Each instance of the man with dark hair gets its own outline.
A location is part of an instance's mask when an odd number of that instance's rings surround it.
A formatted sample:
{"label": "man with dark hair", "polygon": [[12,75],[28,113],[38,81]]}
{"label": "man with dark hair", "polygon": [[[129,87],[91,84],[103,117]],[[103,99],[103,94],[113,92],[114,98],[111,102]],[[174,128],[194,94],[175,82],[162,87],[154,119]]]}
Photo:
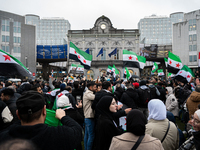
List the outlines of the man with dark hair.
{"label": "man with dark hair", "polygon": [[116,99],[116,97],[114,97],[114,96],[111,92],[112,90],[111,83],[107,81],[104,81],[102,84],[102,90],[98,92],[95,94],[95,98],[92,105],[92,109],[95,110],[96,108],[96,106],[100,99],[104,96],[111,96]]}
{"label": "man with dark hair", "polygon": [[83,93],[85,89],[85,82],[82,82],[82,85],[84,86],[80,86],[79,83],[79,81],[75,81],[73,84],[74,88],[72,92],[72,94],[74,97],[77,103],[77,100],[83,100]]}
{"label": "man with dark hair", "polygon": [[40,84],[38,83],[36,84],[32,87],[32,90],[36,91],[42,94],[43,92]]}
{"label": "man with dark hair", "polygon": [[91,107],[93,100],[94,102],[95,95],[93,94],[96,90],[96,84],[92,81],[88,83],[87,86],[88,89],[86,91],[83,96],[83,110],[85,118],[85,129],[84,144],[85,150],[92,150],[93,143],[95,134],[94,129],[95,125],[94,114],[94,109],[93,111]]}
{"label": "man with dark hair", "polygon": [[61,109],[57,109],[56,111],[56,115],[55,117],[59,119],[61,122],[63,126],[52,127],[48,127],[44,122],[46,118],[46,109],[45,100],[42,94],[39,93],[35,91],[29,91],[22,94],[22,96],[16,101],[17,109],[16,113],[19,118],[21,121],[21,125],[15,124],[11,125],[9,129],[10,130],[5,131],[0,134],[0,141],[3,142],[6,140],[11,139],[19,138],[31,140],[38,148],[43,150],[56,149],[61,149],[59,150],[68,149],[72,149],[70,150],[76,149],[78,144],[81,142],[82,135],[82,131],[81,126],[68,116],[66,116],[65,111]]}
{"label": "man with dark hair", "polygon": [[14,90],[9,88],[5,88],[5,89],[1,91],[1,100],[5,102],[6,106],[7,105],[13,116],[14,117],[12,122],[14,122],[18,120],[18,118],[16,114],[17,106],[16,108],[16,103],[17,97],[14,96]]}

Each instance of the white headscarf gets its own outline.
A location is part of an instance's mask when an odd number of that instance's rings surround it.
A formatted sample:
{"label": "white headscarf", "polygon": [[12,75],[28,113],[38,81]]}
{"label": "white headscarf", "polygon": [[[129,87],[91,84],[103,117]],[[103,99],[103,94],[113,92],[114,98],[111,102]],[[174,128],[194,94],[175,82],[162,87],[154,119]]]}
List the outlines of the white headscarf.
{"label": "white headscarf", "polygon": [[194,112],[197,114],[197,115],[200,121],[200,109]]}
{"label": "white headscarf", "polygon": [[166,111],[166,107],[162,101],[158,99],[152,99],[148,104],[149,115],[148,120],[152,119],[157,120],[162,120],[166,119],[166,113],[167,115]]}

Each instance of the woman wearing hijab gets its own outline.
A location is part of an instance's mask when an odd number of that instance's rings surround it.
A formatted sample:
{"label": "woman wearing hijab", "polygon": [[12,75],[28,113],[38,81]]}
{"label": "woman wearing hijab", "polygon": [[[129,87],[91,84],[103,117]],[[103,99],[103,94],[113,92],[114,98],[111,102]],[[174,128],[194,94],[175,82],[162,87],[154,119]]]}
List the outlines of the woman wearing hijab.
{"label": "woman wearing hijab", "polygon": [[108,150],[110,146],[111,141],[113,137],[114,136],[122,134],[123,131],[119,129],[117,125],[114,120],[113,115],[113,113],[117,112],[117,106],[116,102],[114,98],[110,96],[105,96],[101,98],[96,107],[100,113],[100,115],[98,119],[97,125],[96,140],[96,149],[99,150]]}
{"label": "woman wearing hijab", "polygon": [[164,150],[160,141],[156,138],[149,136],[151,135],[145,134],[145,132],[146,118],[141,111],[135,109],[131,111],[130,111],[127,116],[127,132],[121,135],[113,137],[111,145],[109,150],[123,150],[121,149],[127,150],[131,150],[138,140],[140,136],[141,137],[144,136],[141,142],[137,148],[137,150],[147,150],[145,149],[154,150]]}
{"label": "woman wearing hijab", "polygon": [[177,129],[174,123],[170,122],[166,117],[166,108],[164,104],[161,100],[157,99],[153,99],[148,103],[148,107],[149,113],[148,122],[146,126],[146,131],[145,133],[157,138],[161,141],[163,148],[167,150],[174,150],[178,148],[179,146],[179,134]]}

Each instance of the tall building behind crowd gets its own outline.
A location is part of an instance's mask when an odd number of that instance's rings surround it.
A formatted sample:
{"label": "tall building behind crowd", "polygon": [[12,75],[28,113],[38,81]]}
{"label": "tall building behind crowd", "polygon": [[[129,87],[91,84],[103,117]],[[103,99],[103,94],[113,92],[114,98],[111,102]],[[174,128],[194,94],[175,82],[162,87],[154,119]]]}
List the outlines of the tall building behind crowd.
{"label": "tall building behind crowd", "polygon": [[35,26],[25,24],[25,17],[23,16],[8,12],[2,11],[0,11],[0,49],[10,54],[15,57],[23,63],[32,73],[36,73],[36,41]]}
{"label": "tall building behind crowd", "polygon": [[[63,18],[58,17],[44,18],[41,19],[39,16],[31,14],[26,14],[28,15],[25,15],[27,25],[28,24],[30,24],[36,26],[36,44],[39,45],[62,45],[67,44],[67,36],[68,30],[72,29],[71,28],[69,21]],[[50,63],[50,65],[55,66],[62,67],[66,67],[66,61],[64,62]],[[36,68],[40,68],[39,66]]]}
{"label": "tall building behind crowd", "polygon": [[138,28],[140,32],[140,42],[142,41],[147,45],[151,44],[166,45],[171,45],[172,43],[172,27],[173,23],[175,23],[183,21],[184,13],[182,12],[176,12],[178,13],[174,13],[170,14],[170,17],[164,16],[150,15],[152,16],[145,17],[139,21],[138,26]]}
{"label": "tall building behind crowd", "polygon": [[181,22],[173,24],[173,53],[177,55],[181,58],[182,63],[193,69],[193,71],[197,70],[198,66],[198,54],[200,51],[200,9],[195,11],[189,12],[184,14],[184,20]]}
{"label": "tall building behind crowd", "polygon": [[[68,35],[68,40],[72,42],[80,49],[84,51],[88,49],[89,47],[89,52],[93,57],[90,70],[85,70],[85,74],[87,78],[88,79],[92,78],[95,79],[99,76],[106,72],[108,65],[113,66],[111,65],[115,65],[118,70],[121,77],[123,77],[123,51],[124,49],[135,52],[137,54],[139,54],[139,30],[137,29],[118,29],[113,27],[111,20],[107,17],[103,15],[96,20],[94,25],[91,29],[77,30],[69,30]],[[129,70],[131,74],[139,75],[139,70],[136,68],[128,67]],[[112,52],[115,48],[116,50],[116,54],[109,57],[108,54]],[[103,48],[103,54],[102,54],[97,57],[96,57],[102,48]],[[77,63],[71,60],[70,61],[69,65],[71,65],[71,63]]]}

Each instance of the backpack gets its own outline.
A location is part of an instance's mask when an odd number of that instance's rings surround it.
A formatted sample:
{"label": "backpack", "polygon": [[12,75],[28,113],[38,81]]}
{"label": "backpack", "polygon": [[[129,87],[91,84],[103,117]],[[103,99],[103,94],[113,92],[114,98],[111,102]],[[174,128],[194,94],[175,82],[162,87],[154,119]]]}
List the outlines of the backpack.
{"label": "backpack", "polygon": [[150,88],[152,87],[149,87],[150,91],[150,100],[153,99],[158,98],[157,94],[156,93],[156,87],[154,86],[155,87]]}
{"label": "backpack", "polygon": [[141,92],[141,96],[140,94],[141,98],[140,96],[140,102],[138,102],[142,105],[147,105],[150,100],[150,89],[149,88],[143,89],[140,88]]}

